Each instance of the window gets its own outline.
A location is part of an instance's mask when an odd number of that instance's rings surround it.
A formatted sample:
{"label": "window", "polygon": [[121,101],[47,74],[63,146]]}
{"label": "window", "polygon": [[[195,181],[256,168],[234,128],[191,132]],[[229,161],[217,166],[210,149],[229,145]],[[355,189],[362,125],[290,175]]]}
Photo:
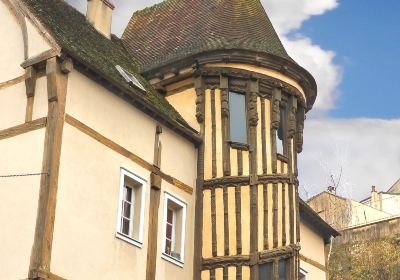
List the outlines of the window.
{"label": "window", "polygon": [[274,279],[273,274],[274,270],[278,272],[278,277],[277,279],[281,280],[285,280],[289,279],[289,270],[290,266],[289,265],[289,261],[286,259],[281,259],[281,260],[273,262],[263,264],[259,265],[259,279],[262,280],[270,280]]}
{"label": "window", "polygon": [[162,257],[182,267],[184,262],[184,253],[185,231],[186,209],[186,204],[178,199],[167,193],[165,193],[164,200],[164,212],[163,235],[163,240]]}
{"label": "window", "polygon": [[130,82],[134,85],[140,89],[144,91],[146,91],[142,84],[138,81],[139,80],[128,71],[119,65],[117,65],[115,66],[118,71],[121,75],[128,83]]}
{"label": "window", "polygon": [[286,122],[286,114],[285,109],[281,107],[280,110],[280,118],[279,127],[276,140],[277,146],[277,153],[283,155],[284,155],[285,136]]}
{"label": "window", "polygon": [[259,266],[259,280],[271,280],[273,275],[273,263],[266,263]]}
{"label": "window", "polygon": [[286,260],[280,260],[278,264],[278,279],[281,280],[287,280],[288,278],[288,267],[289,269],[288,261]]}
{"label": "window", "polygon": [[145,191],[146,181],[140,178],[124,169],[121,169],[120,186],[119,205],[118,214],[117,231],[116,235],[117,237],[137,246],[141,247],[143,240],[143,228],[144,206]]}
{"label": "window", "polygon": [[230,119],[230,140],[234,142],[242,143],[247,144],[247,136],[246,113],[246,107],[245,96],[246,95],[234,92],[230,92],[229,95]]}
{"label": "window", "polygon": [[307,276],[308,272],[307,272],[301,268],[300,269],[299,276],[299,280],[307,280]]}

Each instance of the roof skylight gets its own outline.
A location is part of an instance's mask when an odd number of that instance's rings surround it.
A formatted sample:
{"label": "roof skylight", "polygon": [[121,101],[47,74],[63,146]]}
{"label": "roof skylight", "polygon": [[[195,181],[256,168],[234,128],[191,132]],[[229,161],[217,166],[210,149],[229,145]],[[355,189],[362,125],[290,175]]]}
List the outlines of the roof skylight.
{"label": "roof skylight", "polygon": [[118,71],[125,80],[129,83],[131,82],[134,85],[140,89],[144,91],[146,91],[146,90],[143,86],[138,80],[138,79],[129,72],[119,65],[117,65],[115,66]]}

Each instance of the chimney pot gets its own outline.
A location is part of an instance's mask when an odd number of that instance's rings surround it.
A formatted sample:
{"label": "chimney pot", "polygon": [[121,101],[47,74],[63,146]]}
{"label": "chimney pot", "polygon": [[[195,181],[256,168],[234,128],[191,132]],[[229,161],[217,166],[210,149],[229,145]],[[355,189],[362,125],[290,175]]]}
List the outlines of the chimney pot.
{"label": "chimney pot", "polygon": [[373,186],[372,185],[371,192],[376,192],[376,188],[377,187]]}

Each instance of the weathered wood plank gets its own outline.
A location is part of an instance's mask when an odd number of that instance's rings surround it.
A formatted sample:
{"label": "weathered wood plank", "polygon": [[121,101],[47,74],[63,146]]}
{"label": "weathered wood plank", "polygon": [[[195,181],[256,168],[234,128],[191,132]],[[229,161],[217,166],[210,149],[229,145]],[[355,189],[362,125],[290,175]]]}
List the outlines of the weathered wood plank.
{"label": "weathered wood plank", "polygon": [[24,81],[25,81],[25,75],[24,75],[17,77],[11,80],[10,80],[3,82],[0,83],[0,90],[7,88],[20,83]]}
{"label": "weathered wood plank", "polygon": [[301,254],[299,254],[299,259],[319,269],[325,272],[327,271],[326,267],[318,262]]}
{"label": "weathered wood plank", "polygon": [[47,116],[39,119],[32,121],[19,125],[6,129],[0,131],[0,140],[1,140],[13,137],[39,129],[46,127],[47,120]]}
{"label": "weathered wood plank", "polygon": [[36,270],[44,268],[50,269],[51,256],[55,216],[57,198],[59,170],[64,122],[66,96],[67,90],[67,75],[60,74],[59,66],[55,57],[48,59],[46,67],[48,100],[48,113],[44,149],[42,169],[43,176],[41,176],[38,207],[34,240],[30,262],[30,279],[32,273]]}

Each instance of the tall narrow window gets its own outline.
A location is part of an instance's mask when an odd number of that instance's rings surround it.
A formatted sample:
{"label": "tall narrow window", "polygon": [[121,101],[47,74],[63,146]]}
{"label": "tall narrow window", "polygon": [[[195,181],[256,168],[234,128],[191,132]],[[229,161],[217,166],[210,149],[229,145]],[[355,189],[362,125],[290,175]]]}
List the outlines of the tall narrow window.
{"label": "tall narrow window", "polygon": [[288,261],[286,260],[280,260],[278,264],[278,268],[279,280],[288,280]]}
{"label": "tall narrow window", "polygon": [[142,179],[124,169],[121,169],[120,187],[119,206],[118,212],[117,233],[116,232],[117,237],[135,245],[141,247],[143,240],[143,231],[144,203],[145,188],[146,182]]}
{"label": "tall narrow window", "polygon": [[163,246],[162,257],[182,267],[184,262],[184,253],[186,209],[186,204],[178,199],[167,193],[165,193],[164,202],[164,225],[163,242]]}
{"label": "tall narrow window", "polygon": [[277,146],[277,153],[283,155],[284,155],[284,151],[285,139],[286,114],[285,109],[281,107],[280,110],[280,118],[279,127],[276,140]]}
{"label": "tall narrow window", "polygon": [[247,144],[247,135],[246,112],[246,99],[244,94],[234,92],[230,92],[229,95],[230,119],[230,140],[234,142],[242,143]]}
{"label": "tall narrow window", "polygon": [[273,272],[273,263],[264,263],[266,264],[259,265],[259,279],[262,280],[270,280],[274,278],[272,278]]}

